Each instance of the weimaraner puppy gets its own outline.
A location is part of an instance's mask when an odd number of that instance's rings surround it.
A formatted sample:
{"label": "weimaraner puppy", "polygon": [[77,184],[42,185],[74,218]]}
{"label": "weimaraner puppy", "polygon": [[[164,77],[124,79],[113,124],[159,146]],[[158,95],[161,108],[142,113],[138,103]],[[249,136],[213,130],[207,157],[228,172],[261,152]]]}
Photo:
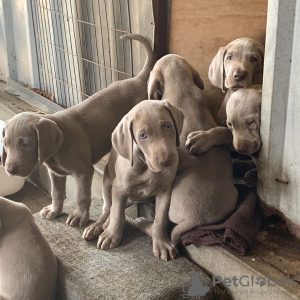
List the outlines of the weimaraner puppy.
{"label": "weimaraner puppy", "polygon": [[209,68],[208,76],[213,85],[222,89],[224,93],[226,88],[228,90],[218,113],[218,121],[219,125],[226,125],[226,104],[231,94],[235,91],[241,88],[246,88],[253,84],[261,84],[262,82],[263,65],[264,57],[264,48],[262,44],[250,38],[241,37],[231,42],[225,47],[221,47],[213,59]]}
{"label": "weimaraner puppy", "polygon": [[[207,106],[206,100],[203,95],[203,83],[197,71],[185,61],[182,57],[175,55],[166,55],[156,63],[150,75],[148,90],[148,97],[153,98],[156,90],[173,105],[182,110],[185,116],[182,132],[180,136],[179,161],[178,171],[173,186],[169,214],[170,221],[176,224],[171,233],[171,240],[175,245],[179,243],[181,235],[195,227],[206,224],[214,224],[226,218],[235,208],[238,195],[233,183],[232,172],[232,167],[229,150],[226,146],[218,147],[214,147],[202,155],[198,156],[191,155],[185,146],[185,142],[187,137],[190,132],[201,130],[207,130],[216,126],[212,116]],[[142,221],[136,223],[141,230],[150,235],[152,230],[152,223]]]}
{"label": "weimaraner puppy", "polygon": [[77,185],[77,209],[67,217],[66,223],[72,226],[83,226],[88,222],[91,199],[91,186],[94,170],[93,165],[109,152],[111,147],[111,135],[117,124],[128,111],[138,103],[147,97],[147,81],[153,65],[153,53],[149,42],[143,37],[137,34],[126,34],[122,38],[138,40],[146,47],[147,58],[144,66],[140,73],[134,78],[116,82],[96,93],[78,105],[50,115],[40,115],[29,113],[21,113],[6,121],[3,137],[4,150],[2,161],[8,175],[28,176],[35,168],[38,162],[45,165],[48,169],[51,181],[51,188],[52,204],[44,208],[40,213],[43,218],[52,219],[62,214],[66,185],[66,176],[70,175],[75,178]]}
{"label": "weimaraner puppy", "polygon": [[[103,186],[103,192],[104,206],[102,215],[98,221],[84,230],[83,237],[88,240],[99,236],[97,247],[101,249],[116,248],[119,244],[121,239],[125,221],[125,208],[135,203],[151,201],[155,196],[155,218],[152,230],[153,250],[155,256],[164,260],[176,258],[177,249],[167,235],[168,213],[173,181],[175,177],[178,165],[178,155],[179,137],[183,124],[183,113],[177,108],[166,101],[145,100],[133,108],[121,121],[113,133],[112,138],[113,149],[104,173]],[[109,215],[109,224],[103,232],[103,225]]]}
{"label": "weimaraner puppy", "polygon": [[16,203],[0,196],[0,292],[0,299],[19,300],[30,300],[37,299],[54,300],[55,298],[57,283],[57,264],[56,259],[50,247],[39,230],[29,209],[24,205],[20,203]]}
{"label": "weimaraner puppy", "polygon": [[228,100],[226,108],[227,120],[227,127],[223,127],[219,126],[206,131],[200,131],[189,134],[186,143],[186,145],[192,154],[200,154],[207,151],[214,146],[224,145],[222,144],[230,145],[232,144],[236,151],[242,154],[251,155],[257,152],[261,148],[260,125],[261,104],[262,96],[262,85],[254,85],[246,89],[240,89],[231,95]]}

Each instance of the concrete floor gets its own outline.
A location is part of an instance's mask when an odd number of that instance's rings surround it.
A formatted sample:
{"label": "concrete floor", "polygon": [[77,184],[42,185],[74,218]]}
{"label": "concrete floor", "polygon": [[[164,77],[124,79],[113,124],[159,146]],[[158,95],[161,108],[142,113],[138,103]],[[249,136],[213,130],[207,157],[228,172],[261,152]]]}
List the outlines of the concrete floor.
{"label": "concrete floor", "polygon": [[24,185],[22,189],[18,192],[14,194],[5,197],[7,198],[14,201],[19,202],[21,202],[27,206],[31,210],[32,214],[39,212],[42,208],[50,204],[51,204],[51,198],[45,192],[38,188],[38,187],[28,180],[26,180]]}

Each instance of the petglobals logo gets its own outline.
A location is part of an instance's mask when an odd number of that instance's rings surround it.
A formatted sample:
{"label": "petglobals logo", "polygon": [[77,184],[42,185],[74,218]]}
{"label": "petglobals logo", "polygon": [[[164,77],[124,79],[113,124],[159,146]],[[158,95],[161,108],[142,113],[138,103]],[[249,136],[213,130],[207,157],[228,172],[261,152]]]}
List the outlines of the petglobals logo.
{"label": "petglobals logo", "polygon": [[246,287],[260,286],[261,287],[266,286],[273,287],[271,286],[290,287],[297,287],[299,284],[297,279],[289,275],[288,275],[284,278],[273,278],[269,275],[268,277],[264,277],[260,276],[259,277],[244,275],[240,277],[235,276],[231,278],[223,278],[220,276],[213,275],[213,286],[215,286],[222,283],[225,287],[239,286]]}

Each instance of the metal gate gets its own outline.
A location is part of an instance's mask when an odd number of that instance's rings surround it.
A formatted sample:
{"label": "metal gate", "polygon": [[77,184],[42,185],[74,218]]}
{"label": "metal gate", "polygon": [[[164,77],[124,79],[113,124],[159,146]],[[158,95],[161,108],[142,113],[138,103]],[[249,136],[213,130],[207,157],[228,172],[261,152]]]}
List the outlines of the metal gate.
{"label": "metal gate", "polygon": [[143,47],[127,40],[120,40],[120,36],[126,33],[135,32],[140,33],[154,41],[154,26],[152,1],[126,0],[31,0],[32,16],[38,63],[40,89],[54,95],[53,100],[63,107],[69,107],[79,103],[94,93],[106,87],[114,81],[129,78],[138,72],[145,59]]}

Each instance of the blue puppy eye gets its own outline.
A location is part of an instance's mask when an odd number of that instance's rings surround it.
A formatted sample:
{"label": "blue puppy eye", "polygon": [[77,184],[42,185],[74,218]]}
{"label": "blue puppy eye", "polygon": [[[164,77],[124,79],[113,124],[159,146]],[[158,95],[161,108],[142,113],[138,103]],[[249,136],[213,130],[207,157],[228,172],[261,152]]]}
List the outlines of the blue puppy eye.
{"label": "blue puppy eye", "polygon": [[29,147],[29,144],[27,143],[23,143],[22,145],[24,148]]}
{"label": "blue puppy eye", "polygon": [[172,128],[173,127],[169,124],[166,124],[165,127],[166,131],[170,131]]}
{"label": "blue puppy eye", "polygon": [[232,58],[232,56],[227,56],[227,60],[231,60]]}
{"label": "blue puppy eye", "polygon": [[147,134],[143,132],[144,133],[140,133],[140,138],[142,139],[146,139],[147,138]]}

